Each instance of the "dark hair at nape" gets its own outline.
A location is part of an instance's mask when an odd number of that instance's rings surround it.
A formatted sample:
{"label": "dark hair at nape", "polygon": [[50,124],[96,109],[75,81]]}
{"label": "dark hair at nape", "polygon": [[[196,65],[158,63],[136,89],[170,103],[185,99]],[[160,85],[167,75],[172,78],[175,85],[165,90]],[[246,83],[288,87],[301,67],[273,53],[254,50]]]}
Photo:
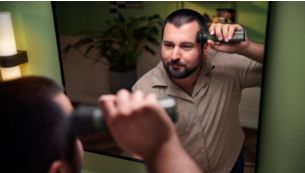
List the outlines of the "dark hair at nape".
{"label": "dark hair at nape", "polygon": [[72,131],[71,131],[68,118],[61,106],[53,98],[62,92],[62,88],[53,81],[44,77],[25,77],[18,79],[0,83],[0,103],[1,109],[0,140],[0,145],[1,149],[0,154],[4,159],[1,163],[0,170],[11,172],[47,172],[52,162],[56,160],[66,160],[71,166],[75,173],[78,169],[75,159],[75,142],[76,138]]}
{"label": "dark hair at nape", "polygon": [[163,24],[162,29],[162,34],[161,36],[163,40],[163,38],[164,30],[167,23],[169,23],[173,24],[177,27],[179,27],[185,24],[195,21],[198,23],[200,31],[197,32],[200,32],[205,33],[208,31],[207,26],[206,20],[202,15],[195,11],[190,9],[179,9],[175,11],[168,15]]}

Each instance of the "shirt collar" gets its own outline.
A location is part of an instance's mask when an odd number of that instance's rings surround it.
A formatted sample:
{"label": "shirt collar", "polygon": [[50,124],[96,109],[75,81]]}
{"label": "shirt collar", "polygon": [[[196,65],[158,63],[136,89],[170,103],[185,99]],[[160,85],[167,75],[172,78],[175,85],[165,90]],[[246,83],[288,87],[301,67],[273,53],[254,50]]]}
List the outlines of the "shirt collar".
{"label": "shirt collar", "polygon": [[[190,96],[184,92],[181,88],[170,79],[166,71],[162,62],[162,60],[157,66],[153,76],[153,86],[151,87],[159,87],[166,88],[166,91],[168,95],[170,95],[184,99],[188,100],[192,100],[191,96]],[[208,59],[206,59],[203,64],[198,78],[195,85],[192,96],[193,97],[198,94],[198,93],[209,81],[209,74],[214,67],[213,63]]]}

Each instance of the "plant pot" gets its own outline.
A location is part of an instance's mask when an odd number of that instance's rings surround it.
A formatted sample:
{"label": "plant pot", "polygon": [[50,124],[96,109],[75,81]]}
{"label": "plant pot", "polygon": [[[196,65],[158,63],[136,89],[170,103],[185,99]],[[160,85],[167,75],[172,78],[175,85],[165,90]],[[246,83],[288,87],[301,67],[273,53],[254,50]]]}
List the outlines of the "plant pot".
{"label": "plant pot", "polygon": [[136,72],[134,69],[133,71],[121,72],[109,71],[109,88],[111,93],[114,94],[119,90],[124,88],[130,91],[131,91],[132,86],[133,86],[137,79],[136,76]]}

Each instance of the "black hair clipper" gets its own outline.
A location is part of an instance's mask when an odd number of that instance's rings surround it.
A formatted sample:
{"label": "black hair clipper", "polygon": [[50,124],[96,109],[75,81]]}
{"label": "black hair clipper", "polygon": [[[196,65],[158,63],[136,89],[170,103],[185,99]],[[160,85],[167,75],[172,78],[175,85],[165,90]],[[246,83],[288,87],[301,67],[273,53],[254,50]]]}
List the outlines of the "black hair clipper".
{"label": "black hair clipper", "polygon": [[245,41],[246,35],[246,33],[244,29],[240,30],[235,30],[233,35],[231,39],[227,42],[226,42],[223,40],[219,41],[216,35],[215,34],[213,35],[208,34],[210,33],[206,33],[198,32],[197,35],[197,42],[202,43],[206,43],[209,39],[215,42],[226,43],[233,43]]}
{"label": "black hair clipper", "polygon": [[[81,135],[96,132],[103,132],[105,131],[107,127],[105,122],[103,118],[103,113],[99,106],[93,106],[81,105],[76,108],[73,113],[71,117],[71,124],[74,131],[75,131],[77,135]],[[176,107],[176,103],[175,99],[170,97],[166,97],[159,100],[160,105],[163,107],[173,122],[177,122],[177,119],[175,111]]]}

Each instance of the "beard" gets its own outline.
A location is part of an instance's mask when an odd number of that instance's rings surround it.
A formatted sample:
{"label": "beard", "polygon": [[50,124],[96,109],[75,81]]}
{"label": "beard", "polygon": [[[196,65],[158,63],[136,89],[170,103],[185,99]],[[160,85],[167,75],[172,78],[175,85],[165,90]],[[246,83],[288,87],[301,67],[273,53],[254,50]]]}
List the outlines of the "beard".
{"label": "beard", "polygon": [[179,60],[172,60],[168,62],[167,63],[163,61],[164,68],[166,69],[167,73],[171,78],[178,79],[183,79],[188,77],[193,74],[196,70],[200,68],[201,65],[203,60],[200,58],[198,58],[198,60],[196,64],[192,67],[187,67],[187,65]]}

